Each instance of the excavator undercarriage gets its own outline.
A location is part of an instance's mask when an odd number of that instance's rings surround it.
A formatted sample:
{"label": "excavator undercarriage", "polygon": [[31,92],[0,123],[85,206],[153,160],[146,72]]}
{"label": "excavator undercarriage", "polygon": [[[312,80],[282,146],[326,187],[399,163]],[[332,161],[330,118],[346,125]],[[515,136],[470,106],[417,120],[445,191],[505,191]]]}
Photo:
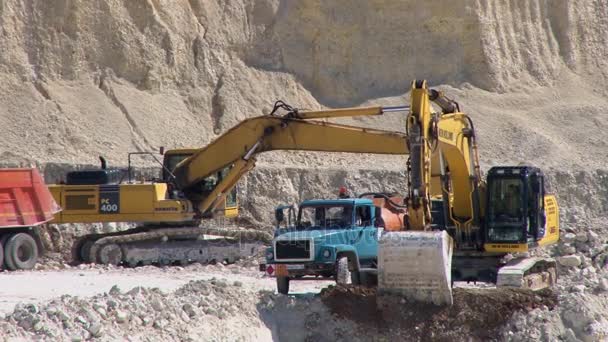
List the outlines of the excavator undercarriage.
{"label": "excavator undercarriage", "polygon": [[112,233],[87,235],[78,240],[73,247],[73,259],[77,262],[118,265],[123,264],[133,267],[137,266],[154,264],[158,265],[187,264],[197,262],[201,263],[224,262],[231,263],[239,259],[258,255],[271,238],[267,233],[249,230],[209,229],[198,227],[140,227],[126,231]]}

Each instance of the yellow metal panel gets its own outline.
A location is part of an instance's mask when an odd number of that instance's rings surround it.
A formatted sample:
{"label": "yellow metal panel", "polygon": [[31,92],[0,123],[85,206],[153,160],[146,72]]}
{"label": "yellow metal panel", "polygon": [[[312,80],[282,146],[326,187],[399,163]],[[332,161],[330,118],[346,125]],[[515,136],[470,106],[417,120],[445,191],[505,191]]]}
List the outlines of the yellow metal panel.
{"label": "yellow metal panel", "polygon": [[455,114],[444,114],[439,122],[438,127],[439,143],[449,169],[453,196],[453,213],[455,217],[464,218],[471,218],[473,215],[472,193],[474,188],[473,180],[469,177],[472,173],[472,165],[469,152],[470,148],[468,141],[462,133],[463,129],[469,127],[463,114],[457,113]]}
{"label": "yellow metal panel", "polygon": [[528,245],[525,243],[521,244],[489,243],[484,245],[484,251],[492,253],[511,253],[528,252]]}
{"label": "yellow metal panel", "polygon": [[559,239],[559,210],[556,198],[554,195],[546,195],[544,199],[546,218],[546,225],[545,236],[538,242],[541,246],[549,244],[556,243]]}
{"label": "yellow metal panel", "polygon": [[[51,194],[64,210],[56,216],[52,223],[76,223],[105,222],[179,222],[192,220],[195,214],[189,201],[183,200],[165,200],[166,184],[162,183],[145,183],[143,184],[122,184],[118,186],[119,196],[119,210],[115,213],[105,213],[100,210],[99,199],[100,186],[96,185],[50,185]],[[87,203],[92,207],[89,209],[71,209],[66,204],[66,199],[70,196],[89,196]]]}

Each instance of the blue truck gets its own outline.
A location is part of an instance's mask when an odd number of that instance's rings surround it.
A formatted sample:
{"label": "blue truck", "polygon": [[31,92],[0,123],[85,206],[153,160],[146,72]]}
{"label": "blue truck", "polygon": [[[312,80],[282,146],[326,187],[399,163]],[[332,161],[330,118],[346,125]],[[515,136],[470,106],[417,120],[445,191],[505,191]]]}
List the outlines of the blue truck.
{"label": "blue truck", "polygon": [[[260,265],[260,269],[276,277],[278,293],[288,294],[290,281],[304,279],[334,279],[339,284],[359,284],[369,282],[375,272],[377,259],[378,239],[382,231],[380,208],[375,206],[373,200],[366,198],[349,198],[345,199],[319,200],[308,200],[301,203],[297,214],[292,206],[279,206],[275,212],[277,227],[272,244],[266,251],[266,263]],[[285,217],[286,209],[288,213],[288,221]]]}

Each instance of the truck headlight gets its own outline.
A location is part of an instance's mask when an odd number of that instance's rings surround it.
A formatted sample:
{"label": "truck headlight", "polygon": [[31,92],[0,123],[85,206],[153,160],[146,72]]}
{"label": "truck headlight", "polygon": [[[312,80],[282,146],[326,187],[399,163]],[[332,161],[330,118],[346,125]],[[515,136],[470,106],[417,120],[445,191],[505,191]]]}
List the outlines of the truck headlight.
{"label": "truck headlight", "polygon": [[268,260],[272,260],[274,256],[273,252],[272,251],[268,251],[270,252],[267,252],[266,257]]}
{"label": "truck headlight", "polygon": [[329,250],[324,250],[323,255],[325,258],[329,258],[331,255],[331,251]]}

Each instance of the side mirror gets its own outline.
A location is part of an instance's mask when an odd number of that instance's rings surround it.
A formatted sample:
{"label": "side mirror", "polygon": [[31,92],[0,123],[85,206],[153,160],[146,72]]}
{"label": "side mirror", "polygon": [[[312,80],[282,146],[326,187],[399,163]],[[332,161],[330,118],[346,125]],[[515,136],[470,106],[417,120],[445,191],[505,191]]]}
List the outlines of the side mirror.
{"label": "side mirror", "polygon": [[164,146],[160,146],[159,150],[159,154],[162,155],[164,155],[165,149],[165,147]]}
{"label": "side mirror", "polygon": [[285,219],[284,212],[283,213],[283,208],[277,208],[275,211],[275,218],[278,224],[282,223]]}

